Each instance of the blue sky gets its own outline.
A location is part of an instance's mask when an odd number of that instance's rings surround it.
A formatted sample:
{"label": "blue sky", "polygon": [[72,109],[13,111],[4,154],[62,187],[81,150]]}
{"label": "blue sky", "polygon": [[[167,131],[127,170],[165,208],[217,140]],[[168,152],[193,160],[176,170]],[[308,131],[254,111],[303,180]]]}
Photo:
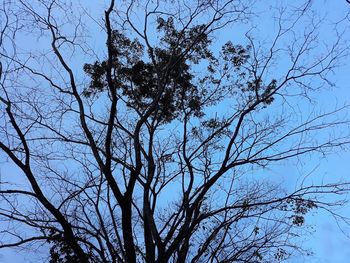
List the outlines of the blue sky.
{"label": "blue sky", "polygon": [[[330,214],[323,211],[317,211],[314,215],[309,215],[306,220],[312,227],[310,233],[306,233],[301,240],[304,247],[314,251],[314,256],[310,257],[304,257],[298,256],[292,257],[286,262],[293,263],[303,262],[312,263],[342,263],[349,262],[350,256],[350,227],[340,221],[338,226],[336,221]],[[303,175],[313,170],[311,178],[316,181],[323,179],[326,181],[350,180],[350,152],[342,150],[323,158],[316,157],[307,160],[303,166],[296,168],[294,163],[283,164],[272,169],[271,173],[276,181],[284,181],[285,187],[293,189],[299,176],[303,177]],[[340,66],[331,77],[335,84],[335,88],[315,93],[313,97],[316,103],[313,105],[318,109],[331,109],[339,105],[350,104],[350,64],[348,59],[342,61]],[[339,20],[345,17],[350,10],[350,6],[346,1],[338,0],[327,1],[323,0],[319,1],[313,1],[315,10],[318,16],[323,17],[324,28],[319,35],[320,42],[331,40],[335,38],[331,23]],[[271,27],[271,19],[269,19],[269,12],[267,6],[260,6],[262,11],[260,16],[256,18],[259,23],[258,28],[259,36],[263,37],[274,34],[274,30],[263,30]],[[350,41],[350,20],[346,19],[342,27],[345,33],[343,36],[346,41]],[[350,216],[350,204],[340,210],[341,215]],[[234,35],[231,31],[225,31],[222,36]],[[274,6],[274,1],[264,1]],[[297,29],[302,29],[302,25],[299,25]],[[303,104],[300,108],[307,107]],[[288,1],[280,1],[284,4]],[[345,115],[350,113],[344,112]]]}
{"label": "blue sky", "polygon": [[[334,218],[328,213],[318,211],[312,216],[307,217],[307,222],[314,228],[302,238],[304,247],[311,249],[314,253],[314,257],[292,257],[286,262],[295,263],[303,262],[308,263],[344,263],[349,262],[350,256],[350,226],[340,223],[339,227]],[[340,151],[321,159],[313,158],[311,163],[307,163],[302,169],[302,172],[306,173],[316,167],[311,176],[316,179],[323,178],[330,181],[345,180],[350,180],[350,155],[349,151]],[[345,60],[332,77],[336,85],[334,89],[325,91],[314,96],[317,98],[317,107],[324,109],[334,107],[334,105],[350,104],[350,63]],[[345,14],[350,11],[350,5],[346,1],[338,0],[324,1],[314,1],[316,9],[319,13],[324,15],[325,20],[336,21],[344,17]],[[296,168],[292,164],[281,167],[287,176],[292,176],[297,173]],[[334,38],[334,31],[330,29],[320,32],[320,39],[328,40]],[[344,36],[347,41],[350,41],[350,22],[349,19],[344,26],[346,27]],[[349,204],[340,210],[342,214],[350,217],[350,206]]]}

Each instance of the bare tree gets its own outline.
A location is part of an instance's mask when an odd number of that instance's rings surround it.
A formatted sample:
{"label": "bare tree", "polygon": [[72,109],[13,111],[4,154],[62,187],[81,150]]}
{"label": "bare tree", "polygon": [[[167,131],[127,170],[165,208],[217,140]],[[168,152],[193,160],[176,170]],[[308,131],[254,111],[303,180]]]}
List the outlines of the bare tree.
{"label": "bare tree", "polygon": [[[279,9],[273,40],[263,45],[246,23],[254,18],[253,2],[248,0],[186,1],[110,1],[100,19],[79,5],[59,0],[16,1],[4,0],[1,9],[0,61],[1,157],[19,168],[23,180],[11,182],[11,171],[1,183],[0,196],[1,239],[0,248],[21,247],[33,244],[49,244],[50,262],[260,262],[284,261],[295,250],[304,251],[298,244],[298,233],[303,229],[306,213],[313,209],[325,209],[335,215],[331,207],[343,204],[341,200],[329,202],[326,196],[346,194],[350,188],[347,183],[311,185],[301,184],[300,188],[290,191],[252,174],[263,171],[275,163],[312,154],[326,154],[348,145],[348,120],[341,117],[342,107],[330,112],[298,112],[295,102],[311,99],[311,93],[330,85],[328,75],[346,55],[347,47],[342,43],[341,34],[331,44],[317,45],[319,23],[312,11],[311,1],[307,1],[292,10]],[[216,33],[228,27],[240,25],[247,30],[246,43],[238,44],[230,41],[214,49]],[[101,34],[106,38],[103,52],[99,42]],[[36,46],[27,44],[34,38]],[[301,32],[297,30],[299,24],[303,24]]]}

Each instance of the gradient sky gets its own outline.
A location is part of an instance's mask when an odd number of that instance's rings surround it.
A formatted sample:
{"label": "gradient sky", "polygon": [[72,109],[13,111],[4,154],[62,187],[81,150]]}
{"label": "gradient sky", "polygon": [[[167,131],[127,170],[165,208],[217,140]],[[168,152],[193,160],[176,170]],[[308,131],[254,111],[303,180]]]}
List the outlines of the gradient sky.
{"label": "gradient sky", "polygon": [[[318,263],[343,263],[350,262],[350,238],[345,235],[350,235],[350,227],[343,225],[341,229],[337,225],[335,221],[329,214],[322,212],[318,212],[313,216],[307,216],[307,222],[314,226],[311,234],[305,235],[302,239],[304,246],[310,249],[315,253],[313,257],[300,257],[296,256],[291,258],[286,262],[293,263],[303,262]],[[314,159],[309,163],[303,167],[304,172],[311,171],[315,166],[317,168],[312,175],[335,181],[339,179],[346,179],[350,180],[350,152],[339,152],[322,159]],[[334,90],[318,94],[318,107],[323,108],[330,108],[336,104],[340,105],[345,103],[350,104],[350,64],[345,61],[342,67],[338,69],[333,76],[336,86]],[[350,4],[347,4],[345,0],[315,0],[316,4],[316,10],[324,14],[326,19],[335,21],[340,19],[350,8]],[[22,263],[27,262],[36,257],[31,253],[10,249],[0,251],[0,263]],[[299,171],[291,164],[277,167],[270,173],[284,176],[276,179],[277,181],[282,180],[292,184],[295,180],[295,176]],[[0,170],[1,174],[10,173],[14,176],[19,173],[9,164],[0,163]],[[266,21],[261,21],[260,27],[267,28],[270,23],[266,10],[266,6],[260,5],[260,11],[265,9],[265,13],[259,18],[260,20],[263,16]],[[233,35],[233,27],[219,34],[223,39],[228,38]],[[328,39],[334,37],[333,32],[325,30],[320,36],[321,39]],[[350,216],[350,205],[342,209],[342,213]],[[350,30],[347,30],[346,38],[350,41]],[[265,3],[273,3],[273,0],[266,0]],[[96,8],[99,4],[95,0]],[[350,29],[350,20],[348,20],[349,27]],[[265,33],[260,31],[260,35]],[[285,0],[284,3],[290,0]],[[91,6],[95,5],[90,3]]]}

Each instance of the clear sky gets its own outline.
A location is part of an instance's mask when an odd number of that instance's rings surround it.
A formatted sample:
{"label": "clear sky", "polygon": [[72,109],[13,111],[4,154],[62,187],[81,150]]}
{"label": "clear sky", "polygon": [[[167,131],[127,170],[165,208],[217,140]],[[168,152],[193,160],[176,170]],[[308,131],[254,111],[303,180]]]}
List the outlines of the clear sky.
{"label": "clear sky", "polygon": [[[320,211],[307,217],[306,222],[310,224],[309,233],[305,233],[301,241],[304,247],[310,249],[315,254],[311,257],[304,257],[298,256],[292,257],[286,262],[293,263],[305,262],[310,263],[343,263],[350,262],[350,227],[342,222],[338,222],[328,213]],[[303,166],[297,168],[293,163],[276,166],[271,172],[276,181],[282,181],[287,188],[293,189],[298,178],[312,171],[311,178],[316,182],[319,180],[331,181],[335,182],[339,180],[350,180],[350,152],[342,150],[323,158],[311,158],[309,162],[305,162]],[[315,93],[313,97],[315,100],[313,106],[317,109],[331,109],[339,105],[350,104],[350,64],[349,59],[342,61],[341,65],[334,73],[331,78],[335,85],[333,89]],[[313,1],[315,13],[323,18],[324,27],[320,32],[319,36],[320,42],[327,41],[335,39],[334,31],[331,24],[344,18],[350,10],[350,5],[344,0],[320,0]],[[262,38],[273,35],[274,33],[272,21],[269,11],[268,4],[274,5],[277,1],[264,1],[265,5],[259,5],[261,12],[256,19],[258,21],[256,30]],[[350,42],[350,18],[343,20],[344,40]],[[224,38],[229,38],[232,36],[236,36],[235,32],[240,29],[236,27],[225,31],[220,35]],[[339,211],[342,215],[350,217],[350,205],[348,204]],[[303,1],[290,1],[292,5]],[[297,30],[302,30],[303,26],[299,24]],[[279,1],[284,5],[289,1]],[[300,107],[303,109],[304,105]]]}
{"label": "clear sky", "polygon": [[[292,257],[286,262],[293,263],[297,263],[301,262],[310,263],[343,263],[350,262],[350,227],[342,222],[337,223],[335,219],[328,213],[319,211],[314,214],[307,217],[306,222],[311,225],[310,234],[307,234],[302,238],[304,247],[311,249],[315,254],[311,257]],[[306,173],[316,168],[312,174],[312,178],[323,178],[327,181],[350,180],[350,155],[349,151],[339,151],[331,155],[321,159],[315,158],[311,162],[304,165],[302,172]],[[350,104],[350,64],[347,59],[343,62],[332,77],[336,85],[334,89],[325,91],[316,95],[317,101],[317,107],[323,109],[335,107],[335,105]],[[346,1],[338,0],[321,0],[319,1],[313,1],[318,12],[324,16],[324,22],[328,21],[337,21],[350,11],[350,5]],[[293,180],[289,181],[288,176],[294,176],[299,172],[292,164],[281,167],[282,173],[287,182],[292,183]],[[320,32],[320,39],[328,40],[334,38],[334,32],[329,28]],[[350,20],[348,19],[344,25],[346,27],[344,37],[348,41],[350,41]],[[350,206],[349,204],[341,209],[340,213],[346,216],[350,217]],[[281,176],[281,170],[275,173]]]}
{"label": "clear sky", "polygon": [[[350,262],[350,238],[345,235],[350,235],[350,228],[344,225],[340,229],[337,225],[334,219],[327,213],[320,212],[312,216],[307,217],[307,222],[314,226],[312,233],[302,238],[305,247],[310,248],[315,253],[313,257],[301,258],[303,257],[293,257],[287,262],[294,263],[302,262],[319,263],[343,263]],[[304,172],[310,171],[315,167],[317,167],[312,176],[325,178],[336,181],[341,179],[350,180],[350,153],[341,151],[320,160],[316,158],[302,168]],[[318,108],[331,108],[336,105],[340,105],[345,103],[350,104],[350,63],[343,61],[342,65],[334,74],[333,79],[336,84],[335,89],[316,94]],[[343,17],[348,9],[350,12],[350,4],[347,4],[345,0],[315,0],[315,10],[324,15],[325,20],[336,21]],[[22,263],[30,261],[31,258],[36,256],[27,252],[9,249],[0,251],[0,263]],[[300,170],[295,168],[292,163],[282,166],[278,166],[271,171],[271,174],[283,177],[275,179],[278,181],[285,181],[288,187],[294,183]],[[265,0],[263,5],[261,0],[259,10],[263,10],[261,16],[255,18],[259,23],[260,29],[259,36],[265,35],[264,30],[266,30],[266,36],[274,32],[267,29],[271,24],[267,9],[269,4],[274,5],[274,0]],[[224,31],[218,35],[223,39],[227,39],[233,36],[238,43],[242,37],[233,33],[233,30],[240,30],[234,27]],[[322,31],[320,35],[320,39],[328,40],[334,37],[334,33],[328,26],[327,30]],[[11,166],[1,164],[0,169],[1,173],[3,174],[11,169],[11,173],[18,173],[12,168],[8,168]],[[350,217],[350,204],[342,209],[342,212]],[[344,37],[350,41],[350,31],[348,28]],[[94,5],[99,6],[96,0],[90,7]],[[350,20],[346,21],[350,27]],[[289,2],[286,0],[280,2]],[[262,18],[267,20],[261,21]]]}
{"label": "clear sky", "polygon": [[[343,263],[350,262],[350,227],[342,222],[338,227],[336,220],[328,213],[320,212],[314,216],[308,218],[309,222],[314,225],[313,234],[305,237],[305,245],[314,251],[314,257],[302,259],[298,258],[292,259],[288,262],[295,263],[299,262],[322,263]],[[324,159],[316,160],[307,166],[319,166],[314,172],[314,176],[324,177],[328,180],[350,180],[350,156],[349,151],[343,151],[341,150]],[[349,60],[343,61],[342,67],[338,68],[333,78],[337,86],[331,92],[327,91],[318,96],[319,100],[318,103],[321,108],[326,108],[335,105],[350,104],[350,65]],[[316,1],[319,12],[324,12],[325,17],[335,21],[343,17],[346,13],[350,11],[350,5],[346,1],[338,0],[331,0],[327,1]],[[350,42],[350,19],[346,20],[347,26],[344,37]],[[325,30],[319,37],[326,39],[331,38],[334,32]],[[340,212],[350,218],[350,206],[348,203]]]}

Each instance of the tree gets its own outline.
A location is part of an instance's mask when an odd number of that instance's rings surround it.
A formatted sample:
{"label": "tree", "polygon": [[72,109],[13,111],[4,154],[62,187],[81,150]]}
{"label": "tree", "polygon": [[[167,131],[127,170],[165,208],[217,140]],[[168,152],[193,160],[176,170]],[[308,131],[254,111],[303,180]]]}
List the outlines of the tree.
{"label": "tree", "polygon": [[[350,123],[340,115],[344,107],[328,112],[307,114],[295,111],[295,100],[310,99],[313,92],[331,84],[328,77],[348,51],[339,34],[334,43],[315,46],[319,24],[308,0],[289,11],[281,7],[276,20],[279,26],[268,48],[254,38],[252,27],[247,30],[245,44],[228,41],[218,50],[215,40],[216,33],[228,27],[252,21],[254,3],[248,0],[186,1],[142,1],[120,2],[110,1],[102,18],[97,19],[80,6],[60,0],[39,0],[31,2],[19,1],[4,1],[2,5],[0,45],[1,158],[17,167],[25,181],[1,181],[0,213],[2,233],[0,248],[24,246],[37,243],[49,245],[50,262],[261,262],[283,261],[295,250],[304,251],[298,244],[298,234],[305,225],[305,215],[312,209],[325,209],[333,214],[332,206],[342,204],[340,200],[333,202],[323,198],[325,194],[343,195],[349,191],[348,183],[300,185],[296,190],[289,191],[254,174],[263,172],[274,163],[316,153],[326,154],[349,144],[349,136],[339,132]],[[106,40],[104,52],[90,37],[103,34]],[[274,71],[282,56],[285,70]],[[34,36],[38,44],[26,46]],[[304,24],[302,35],[297,29],[299,23]]]}

